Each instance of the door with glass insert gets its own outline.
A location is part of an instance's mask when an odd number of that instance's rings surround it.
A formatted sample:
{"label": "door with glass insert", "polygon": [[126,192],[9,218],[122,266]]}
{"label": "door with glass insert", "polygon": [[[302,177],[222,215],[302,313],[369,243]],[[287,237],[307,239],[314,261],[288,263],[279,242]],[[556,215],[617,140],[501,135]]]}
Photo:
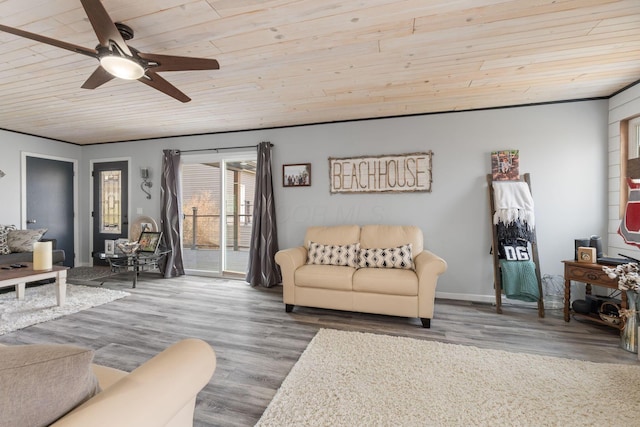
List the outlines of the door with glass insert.
{"label": "door with glass insert", "polygon": [[[94,163],[93,172],[93,207],[92,211],[93,225],[93,247],[92,254],[105,252],[105,240],[115,240],[128,237],[128,161],[123,161],[112,162]],[[102,261],[94,258],[94,264],[108,265],[106,261]]]}

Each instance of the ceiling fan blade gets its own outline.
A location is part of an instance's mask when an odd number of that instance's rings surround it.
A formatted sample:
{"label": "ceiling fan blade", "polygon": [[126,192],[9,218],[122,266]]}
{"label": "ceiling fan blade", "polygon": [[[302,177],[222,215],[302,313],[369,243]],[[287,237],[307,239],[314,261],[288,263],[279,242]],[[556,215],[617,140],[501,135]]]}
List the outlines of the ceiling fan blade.
{"label": "ceiling fan blade", "polygon": [[115,78],[105,70],[102,66],[99,66],[85,82],[80,88],[87,89],[94,89],[111,80]]}
{"label": "ceiling fan blade", "polygon": [[22,37],[30,39],[64,49],[77,53],[83,54],[94,58],[98,58],[97,52],[95,50],[87,48],[51,38],[10,27],[2,25],[0,25],[0,31],[10,33]]}
{"label": "ceiling fan blade", "polygon": [[[205,70],[216,70],[220,68],[218,61],[214,59],[188,57],[164,55],[144,53],[140,52],[139,56],[144,59],[151,62],[150,67],[154,72],[169,71]],[[154,62],[158,64],[157,66],[153,64]]]}
{"label": "ceiling fan blade", "polygon": [[189,102],[191,99],[186,95],[166,80],[154,72],[147,70],[146,75],[138,80],[170,96],[184,103]]}
{"label": "ceiling fan blade", "polygon": [[110,47],[111,45],[110,41],[115,42],[122,51],[129,56],[133,56],[133,55],[113,21],[102,4],[100,0],[81,0],[81,2],[96,34],[101,46]]}

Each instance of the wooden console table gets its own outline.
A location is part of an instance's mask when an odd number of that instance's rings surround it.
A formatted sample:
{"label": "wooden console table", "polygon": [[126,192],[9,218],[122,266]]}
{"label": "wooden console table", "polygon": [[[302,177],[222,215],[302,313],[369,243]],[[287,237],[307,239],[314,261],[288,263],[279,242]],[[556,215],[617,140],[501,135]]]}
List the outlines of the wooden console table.
{"label": "wooden console table", "polygon": [[[591,295],[591,286],[594,285],[618,290],[618,280],[609,278],[606,273],[601,269],[605,266],[598,264],[582,263],[571,260],[564,260],[564,278],[565,282],[564,303],[564,321],[570,322],[570,293],[571,281],[573,281],[585,283],[586,287],[585,291],[587,295]],[[591,315],[578,313],[574,313],[574,315],[583,317],[605,325],[618,327],[602,320],[595,314]],[[622,308],[627,308],[627,297],[626,292],[621,292],[621,302]]]}

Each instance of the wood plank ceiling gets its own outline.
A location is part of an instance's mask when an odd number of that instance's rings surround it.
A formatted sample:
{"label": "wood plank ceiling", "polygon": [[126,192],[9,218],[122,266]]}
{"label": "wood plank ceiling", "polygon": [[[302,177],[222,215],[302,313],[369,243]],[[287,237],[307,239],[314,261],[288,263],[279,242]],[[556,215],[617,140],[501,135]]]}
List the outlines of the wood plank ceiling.
{"label": "wood plank ceiling", "polygon": [[[92,91],[79,88],[97,66],[97,60],[0,31],[0,128],[80,144],[87,144],[368,118],[475,109],[608,96],[640,79],[640,0],[174,0],[102,0],[112,19],[132,27],[136,35],[128,44],[143,52],[212,58],[220,61],[220,71],[162,72],[163,76],[193,99],[185,105],[136,81],[114,80]],[[98,42],[79,0],[0,0],[0,23],[93,49]]]}

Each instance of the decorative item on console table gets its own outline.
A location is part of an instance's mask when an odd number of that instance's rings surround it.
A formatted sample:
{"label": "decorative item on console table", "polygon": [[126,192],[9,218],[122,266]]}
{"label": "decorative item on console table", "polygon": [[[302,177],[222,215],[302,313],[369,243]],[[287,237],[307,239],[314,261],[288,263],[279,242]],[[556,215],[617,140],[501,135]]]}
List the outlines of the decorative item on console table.
{"label": "decorative item on console table", "polygon": [[140,244],[137,242],[127,242],[125,243],[117,243],[116,246],[126,255],[131,255],[135,253],[139,248]]}
{"label": "decorative item on console table", "polygon": [[596,248],[590,247],[578,247],[578,257],[577,261],[583,263],[596,263],[597,255]]}
{"label": "decorative item on console table", "polygon": [[618,288],[626,293],[627,296],[628,308],[620,310],[622,320],[621,339],[620,344],[623,349],[631,352],[638,353],[638,325],[640,320],[638,314],[638,292],[640,292],[640,277],[639,273],[640,269],[637,263],[628,263],[611,268],[609,267],[603,267],[603,271],[607,273],[608,277],[612,279],[618,278]]}

